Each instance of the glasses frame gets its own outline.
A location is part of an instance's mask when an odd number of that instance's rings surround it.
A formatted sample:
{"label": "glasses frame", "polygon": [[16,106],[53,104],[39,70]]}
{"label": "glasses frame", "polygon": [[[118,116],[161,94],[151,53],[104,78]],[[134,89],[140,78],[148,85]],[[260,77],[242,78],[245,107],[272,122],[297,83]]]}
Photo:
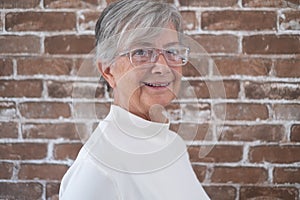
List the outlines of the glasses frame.
{"label": "glasses frame", "polygon": [[190,48],[184,46],[180,46],[180,48],[184,48],[186,51],[186,59],[181,59],[183,60],[182,64],[170,64],[168,59],[166,55],[166,52],[172,48],[170,48],[162,49],[150,47],[142,48],[135,48],[128,51],[122,52],[118,55],[121,56],[128,56],[129,59],[131,64],[136,67],[137,66],[133,61],[132,57],[133,57],[132,53],[137,50],[142,49],[153,49],[155,53],[156,51],[156,56],[154,60],[152,60],[153,57],[150,58],[152,59],[148,62],[144,62],[146,63],[144,64],[155,63],[157,62],[160,55],[163,55],[164,59],[165,59],[168,66],[173,67],[177,67],[186,65],[188,62],[189,55],[190,51]]}

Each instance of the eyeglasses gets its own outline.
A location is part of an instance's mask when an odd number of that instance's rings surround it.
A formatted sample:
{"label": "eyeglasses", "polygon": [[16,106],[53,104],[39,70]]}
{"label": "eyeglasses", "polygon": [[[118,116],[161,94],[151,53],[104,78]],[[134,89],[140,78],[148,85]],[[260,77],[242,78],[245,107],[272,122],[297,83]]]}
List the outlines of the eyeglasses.
{"label": "eyeglasses", "polygon": [[148,48],[139,48],[130,50],[130,51],[119,54],[121,56],[125,56],[125,55],[129,56],[130,61],[133,66],[137,67],[143,65],[152,63],[156,63],[158,61],[159,55],[163,55],[168,65],[172,67],[173,66],[182,66],[186,64],[187,64],[190,49],[186,47],[181,46],[178,46],[174,47],[170,47],[166,49]]}

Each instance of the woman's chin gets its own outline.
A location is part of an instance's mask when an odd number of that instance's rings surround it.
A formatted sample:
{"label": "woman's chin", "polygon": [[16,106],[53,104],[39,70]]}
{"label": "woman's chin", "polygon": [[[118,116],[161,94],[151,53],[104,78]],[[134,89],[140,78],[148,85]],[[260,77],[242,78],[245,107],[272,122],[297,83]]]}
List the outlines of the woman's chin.
{"label": "woman's chin", "polygon": [[173,99],[173,98],[171,99],[160,99],[162,100],[158,99],[160,100],[156,99],[155,101],[151,101],[151,103],[147,103],[148,106],[147,106],[149,109],[153,107],[159,106],[161,107],[165,107],[169,105]]}
{"label": "woman's chin", "polygon": [[147,94],[143,99],[146,106],[147,104],[150,108],[153,105],[160,105],[164,107],[170,104],[176,97],[174,93],[169,90],[165,92],[160,94]]}

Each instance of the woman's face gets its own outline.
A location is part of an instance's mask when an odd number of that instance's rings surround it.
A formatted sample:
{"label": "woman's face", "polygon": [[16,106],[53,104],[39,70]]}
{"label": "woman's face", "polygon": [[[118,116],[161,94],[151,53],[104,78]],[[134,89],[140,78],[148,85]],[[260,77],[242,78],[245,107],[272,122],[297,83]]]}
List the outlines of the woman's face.
{"label": "woman's face", "polygon": [[[157,62],[145,65],[133,66],[128,56],[121,56],[116,59],[115,63],[108,68],[104,73],[109,73],[109,77],[105,77],[113,89],[114,93],[114,103],[134,114],[148,120],[153,120],[151,114],[155,108],[167,106],[176,96],[179,91],[182,71],[182,66],[168,66],[168,65],[163,54],[159,54]],[[152,43],[151,46],[162,50],[171,44],[178,43],[178,35],[176,31],[168,31],[166,29],[161,31],[159,35]],[[174,29],[171,25],[171,29],[174,30]]]}

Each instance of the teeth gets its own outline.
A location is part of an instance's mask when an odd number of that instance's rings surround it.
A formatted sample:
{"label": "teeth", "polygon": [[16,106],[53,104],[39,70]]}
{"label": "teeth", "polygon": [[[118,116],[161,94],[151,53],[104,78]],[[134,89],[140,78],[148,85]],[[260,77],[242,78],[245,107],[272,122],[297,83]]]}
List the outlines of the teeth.
{"label": "teeth", "polygon": [[165,87],[169,85],[169,83],[160,83],[162,84],[154,83],[143,83],[146,85],[152,87]]}

